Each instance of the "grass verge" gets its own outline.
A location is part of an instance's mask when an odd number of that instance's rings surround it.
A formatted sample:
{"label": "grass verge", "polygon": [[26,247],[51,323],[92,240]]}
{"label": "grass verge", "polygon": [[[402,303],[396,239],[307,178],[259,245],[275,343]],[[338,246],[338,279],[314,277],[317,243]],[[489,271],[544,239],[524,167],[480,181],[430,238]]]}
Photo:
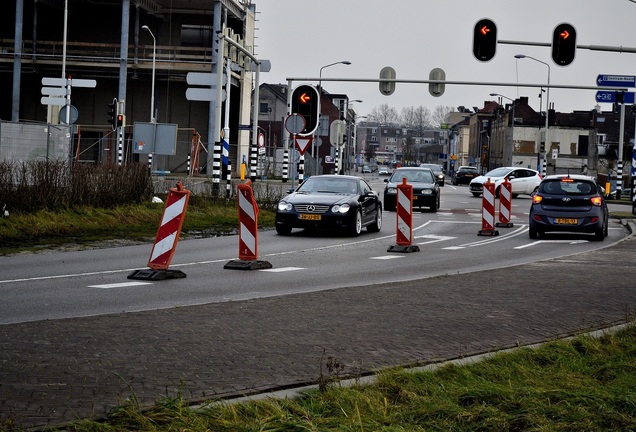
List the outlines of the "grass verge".
{"label": "grass verge", "polygon": [[[22,252],[34,252],[56,248],[79,248],[98,247],[111,241],[124,242],[152,242],[156,235],[164,208],[163,204],[144,203],[136,205],[129,205],[108,209],[85,207],[55,211],[43,210],[28,214],[12,214],[8,217],[0,218],[0,256]],[[201,199],[191,199],[188,208],[182,231],[182,238],[222,235],[236,232],[238,228],[238,211],[235,202],[212,202]],[[259,210],[259,228],[274,227],[274,213],[269,210]]]}
{"label": "grass verge", "polygon": [[64,428],[69,431],[109,431],[132,430],[157,431],[181,430],[198,431],[610,431],[636,431],[636,327],[632,326],[617,333],[607,333],[599,338],[580,336],[571,340],[549,342],[537,348],[524,348],[496,355],[484,361],[466,366],[449,365],[433,371],[415,372],[395,369],[379,372],[377,383],[343,388],[336,379],[330,384],[296,399],[272,399],[241,403],[215,402],[194,408],[181,396],[159,400],[151,409],[143,409],[133,400],[113,410],[106,419],[99,421],[82,421]]}

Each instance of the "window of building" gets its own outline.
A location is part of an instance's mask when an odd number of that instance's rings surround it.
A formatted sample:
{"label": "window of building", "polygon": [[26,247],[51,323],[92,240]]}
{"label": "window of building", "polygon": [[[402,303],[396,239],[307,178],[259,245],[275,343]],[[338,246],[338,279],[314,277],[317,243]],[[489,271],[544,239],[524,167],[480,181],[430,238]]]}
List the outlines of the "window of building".
{"label": "window of building", "polygon": [[588,154],[589,136],[587,135],[579,135],[578,140],[577,151],[577,155],[580,156],[587,156]]}
{"label": "window of building", "polygon": [[260,104],[259,111],[260,114],[266,114],[270,112],[269,104],[265,102],[261,102]]}
{"label": "window of building", "polygon": [[395,137],[386,137],[385,140],[385,142],[397,142],[397,138]]}
{"label": "window of building", "polygon": [[181,25],[181,43],[183,46],[206,47],[212,47],[212,27],[205,25]]}

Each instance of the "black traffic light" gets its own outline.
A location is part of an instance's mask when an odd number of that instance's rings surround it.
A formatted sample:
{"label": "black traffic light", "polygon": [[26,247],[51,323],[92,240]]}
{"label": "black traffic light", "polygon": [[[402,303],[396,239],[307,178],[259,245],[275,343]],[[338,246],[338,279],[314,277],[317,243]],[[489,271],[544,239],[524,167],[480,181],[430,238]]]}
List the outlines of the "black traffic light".
{"label": "black traffic light", "polygon": [[555,27],[552,40],[552,59],[557,65],[564,66],[568,65],[573,62],[576,51],[576,31],[574,27],[567,23],[561,23]]}
{"label": "black traffic light", "polygon": [[118,112],[117,114],[118,106],[118,102],[116,98],[114,98],[112,103],[108,104],[108,123],[111,124],[113,130],[117,129],[117,120]]}
{"label": "black traffic light", "polygon": [[497,28],[494,22],[489,19],[481,19],[475,24],[473,39],[473,54],[477,60],[485,62],[490,60],[495,56],[497,43]]}
{"label": "black traffic light", "polygon": [[117,114],[116,119],[116,127],[120,127],[124,126],[124,115],[122,114]]}
{"label": "black traffic light", "polygon": [[305,120],[305,128],[298,135],[311,135],[317,129],[320,113],[319,95],[317,90],[314,86],[308,85],[300,85],[292,91],[291,108],[291,113],[302,115]]}

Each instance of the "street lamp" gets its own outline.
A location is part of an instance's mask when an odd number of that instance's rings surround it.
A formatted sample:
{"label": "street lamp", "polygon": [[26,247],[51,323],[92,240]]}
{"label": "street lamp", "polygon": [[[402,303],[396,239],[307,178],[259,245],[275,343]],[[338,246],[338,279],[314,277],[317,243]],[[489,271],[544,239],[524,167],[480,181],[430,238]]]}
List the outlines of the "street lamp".
{"label": "street lamp", "polygon": [[[321,78],[323,69],[336,65],[340,64],[347,65],[351,65],[350,61],[344,60],[346,61],[340,61],[328,64],[321,67],[319,71],[319,81],[318,85],[319,101],[321,100],[322,96]],[[312,147],[312,155],[315,161],[315,162],[317,172],[318,158],[318,152],[316,140],[317,135],[313,140]]]}
{"label": "street lamp", "polygon": [[341,64],[347,65],[351,65],[351,63],[352,62],[344,60],[346,61],[342,61],[336,62],[322,66],[319,71],[319,83],[318,87],[321,88],[321,81],[322,73],[323,69],[336,65]]}
{"label": "street lamp", "polygon": [[515,113],[515,109],[516,101],[504,95],[497,93],[490,93],[490,96],[496,96],[507,99],[507,100],[511,101],[512,105],[512,109],[511,138],[510,151],[507,160],[508,166],[512,166],[513,160],[514,138]]}
{"label": "street lamp", "polygon": [[548,70],[547,81],[546,104],[545,135],[545,147],[543,152],[540,153],[543,158],[543,162],[541,168],[541,172],[542,176],[546,176],[546,153],[549,142],[548,138],[549,136],[549,122],[550,82],[550,65],[547,63],[537,59],[533,57],[522,54],[517,54],[514,58],[521,59],[527,58],[543,64],[547,66]]}
{"label": "street lamp", "polygon": [[151,119],[149,120],[154,124],[156,120],[154,114],[154,105],[155,83],[155,72],[156,50],[156,39],[153,33],[146,24],[141,29],[147,30],[153,38],[153,52],[152,75],[151,94],[150,115]]}

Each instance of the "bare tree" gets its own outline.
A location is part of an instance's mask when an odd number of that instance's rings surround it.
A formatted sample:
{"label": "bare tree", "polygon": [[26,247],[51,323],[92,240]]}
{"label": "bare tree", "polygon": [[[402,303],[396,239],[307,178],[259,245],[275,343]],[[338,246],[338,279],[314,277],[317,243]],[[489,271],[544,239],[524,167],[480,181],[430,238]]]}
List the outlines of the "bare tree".
{"label": "bare tree", "polygon": [[424,130],[432,127],[432,119],[430,110],[422,106],[417,107],[406,107],[402,109],[401,118],[401,123],[404,127],[415,130],[420,136]]}
{"label": "bare tree", "polygon": [[434,127],[439,128],[442,123],[446,123],[447,121],[448,114],[454,110],[451,106],[438,105],[433,112],[432,116]]}
{"label": "bare tree", "polygon": [[393,107],[391,107],[387,104],[383,104],[378,107],[374,107],[371,111],[367,116],[367,121],[381,123],[379,124],[391,125],[399,123],[399,116],[396,109]]}

